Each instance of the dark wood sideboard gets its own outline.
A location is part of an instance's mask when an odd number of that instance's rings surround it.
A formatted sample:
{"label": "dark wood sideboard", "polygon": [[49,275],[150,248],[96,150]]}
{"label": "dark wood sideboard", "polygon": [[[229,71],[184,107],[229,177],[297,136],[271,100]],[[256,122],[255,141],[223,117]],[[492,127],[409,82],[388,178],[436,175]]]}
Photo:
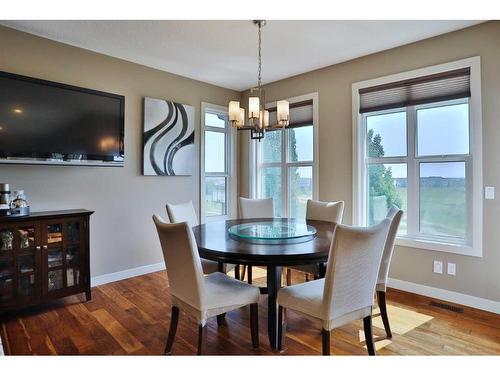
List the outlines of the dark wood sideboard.
{"label": "dark wood sideboard", "polygon": [[86,299],[91,300],[89,252],[89,219],[93,211],[81,209],[56,211],[36,212],[24,217],[0,217],[0,313],[35,305],[51,300],[80,293],[86,293]]}

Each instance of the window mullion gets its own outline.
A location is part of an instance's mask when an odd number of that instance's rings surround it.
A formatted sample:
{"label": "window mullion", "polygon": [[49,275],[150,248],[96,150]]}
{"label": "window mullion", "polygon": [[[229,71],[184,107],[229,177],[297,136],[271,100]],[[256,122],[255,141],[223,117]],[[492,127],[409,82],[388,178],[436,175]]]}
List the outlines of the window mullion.
{"label": "window mullion", "polygon": [[407,108],[407,187],[407,212],[405,213],[407,217],[407,235],[415,235],[419,233],[419,192],[418,163],[415,157],[416,153],[415,145],[416,145],[416,109],[412,106]]}
{"label": "window mullion", "polygon": [[289,200],[288,193],[289,195],[288,176],[288,170],[287,166],[288,154],[288,129],[281,131],[281,144],[282,148],[281,155],[281,166],[282,188],[282,208],[281,213],[282,217],[288,217],[289,209]]}

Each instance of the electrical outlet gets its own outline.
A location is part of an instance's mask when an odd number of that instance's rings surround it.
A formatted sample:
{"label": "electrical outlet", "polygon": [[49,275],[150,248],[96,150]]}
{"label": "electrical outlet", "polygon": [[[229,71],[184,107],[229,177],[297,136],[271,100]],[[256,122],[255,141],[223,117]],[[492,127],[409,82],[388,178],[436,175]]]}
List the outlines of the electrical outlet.
{"label": "electrical outlet", "polygon": [[441,261],[434,260],[433,265],[433,272],[438,274],[442,274],[443,272],[443,262]]}
{"label": "electrical outlet", "polygon": [[456,264],[454,263],[447,263],[447,274],[450,275],[456,275]]}
{"label": "electrical outlet", "polygon": [[495,199],[495,187],[490,186],[486,186],[485,189],[485,199],[491,200]]}

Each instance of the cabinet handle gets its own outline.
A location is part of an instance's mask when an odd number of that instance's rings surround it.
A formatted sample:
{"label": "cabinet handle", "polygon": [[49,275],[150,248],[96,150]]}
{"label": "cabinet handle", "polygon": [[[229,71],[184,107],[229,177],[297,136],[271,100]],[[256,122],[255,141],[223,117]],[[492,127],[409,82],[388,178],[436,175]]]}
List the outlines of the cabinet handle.
{"label": "cabinet handle", "polygon": [[40,250],[41,248],[41,246],[36,246],[36,250]]}
{"label": "cabinet handle", "polygon": [[47,249],[49,247],[47,245],[43,245],[43,249]]}

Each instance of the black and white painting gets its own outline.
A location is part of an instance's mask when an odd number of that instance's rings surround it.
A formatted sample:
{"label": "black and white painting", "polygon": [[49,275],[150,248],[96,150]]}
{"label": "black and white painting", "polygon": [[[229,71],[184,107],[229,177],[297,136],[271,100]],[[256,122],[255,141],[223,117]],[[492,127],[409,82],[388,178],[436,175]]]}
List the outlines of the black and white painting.
{"label": "black and white painting", "polygon": [[194,164],[196,157],[194,139],[194,107],[165,100],[146,97],[144,101],[144,123],[143,146],[143,175],[159,175],[164,176],[185,175],[193,175]]}

